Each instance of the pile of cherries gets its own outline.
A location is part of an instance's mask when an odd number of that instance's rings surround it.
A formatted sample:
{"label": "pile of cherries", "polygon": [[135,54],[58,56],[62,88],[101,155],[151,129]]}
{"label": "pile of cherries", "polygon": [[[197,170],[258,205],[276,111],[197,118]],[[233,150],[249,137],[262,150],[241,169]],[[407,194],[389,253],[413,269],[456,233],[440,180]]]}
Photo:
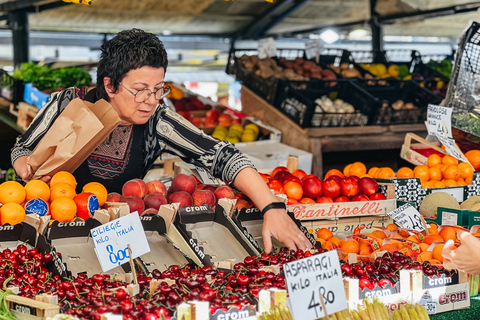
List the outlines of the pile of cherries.
{"label": "pile of cherries", "polygon": [[[25,245],[18,245],[15,250],[6,249],[0,252],[0,285],[19,287],[19,295],[33,299],[37,294],[46,293],[58,296],[60,309],[65,313],[83,319],[101,319],[101,315],[107,312],[122,314],[124,320],[143,319],[149,320],[158,319],[170,319],[176,307],[183,301],[194,300],[208,301],[210,305],[210,313],[214,313],[219,309],[226,311],[232,307],[240,309],[247,305],[255,305],[260,289],[274,288],[286,289],[285,279],[282,275],[263,270],[262,267],[278,265],[282,271],[283,264],[313,255],[310,251],[292,250],[281,248],[278,253],[246,257],[243,262],[236,263],[233,270],[219,270],[209,266],[197,268],[188,264],[183,266],[172,265],[162,272],[155,268],[149,276],[137,270],[137,279],[141,292],[135,296],[130,296],[124,288],[128,284],[107,274],[95,274],[90,277],[85,274],[79,274],[70,279],[62,279],[47,269],[53,258],[51,253],[42,254],[35,248],[29,250]],[[150,284],[152,280],[158,280],[161,284],[151,293]]]}
{"label": "pile of cherries", "polygon": [[378,257],[372,262],[368,261],[368,262],[361,261],[356,263],[350,264],[343,261],[341,265],[342,275],[346,277],[359,279],[359,286],[362,290],[366,288],[372,291],[377,285],[382,288],[386,287],[388,285],[395,286],[399,280],[399,273],[400,269],[409,270],[417,270],[422,271],[425,275],[430,277],[437,276],[444,274],[451,277],[454,271],[451,272],[441,267],[434,265],[427,261],[421,262],[415,261],[410,257],[398,251],[392,253],[388,252],[384,253],[382,257]]}

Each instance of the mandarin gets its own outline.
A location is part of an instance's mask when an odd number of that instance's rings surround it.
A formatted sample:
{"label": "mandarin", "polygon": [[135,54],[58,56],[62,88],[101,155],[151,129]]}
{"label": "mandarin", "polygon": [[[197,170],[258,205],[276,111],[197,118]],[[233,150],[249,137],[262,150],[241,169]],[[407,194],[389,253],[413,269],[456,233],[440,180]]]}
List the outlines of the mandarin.
{"label": "mandarin", "polygon": [[417,261],[422,262],[428,261],[432,259],[433,257],[433,253],[430,251],[422,251],[417,257]]}
{"label": "mandarin", "polygon": [[[83,187],[82,192],[88,192],[92,193],[97,197],[99,204],[100,207],[106,202],[108,193],[107,189],[100,183],[96,182],[92,182],[88,183]],[[301,199],[301,195],[298,199],[294,199],[297,200]],[[301,185],[297,183],[297,184],[301,187]],[[303,194],[303,189],[302,191],[302,196]]]}
{"label": "mandarin", "polygon": [[67,222],[71,221],[75,218],[77,211],[77,207],[75,201],[67,197],[59,197],[51,202],[50,206],[51,214],[52,219],[56,220],[60,222]]}
{"label": "mandarin", "polygon": [[1,208],[0,206],[0,224],[3,225],[7,223],[11,225],[14,225],[23,222],[26,215],[24,208],[19,204],[14,202],[4,204]]}
{"label": "mandarin", "polygon": [[421,182],[422,189],[423,188],[433,188],[434,186],[434,182],[439,182],[437,181],[423,181],[425,182]]}
{"label": "mandarin", "polygon": [[429,168],[429,180],[431,181],[433,180],[438,181],[442,180],[442,172],[437,168],[431,168],[433,167]]}
{"label": "mandarin", "polygon": [[414,173],[413,170],[407,167],[401,167],[397,172],[397,178],[412,178],[414,177]]}
{"label": "mandarin", "polygon": [[375,236],[374,237],[382,239],[385,239],[386,238],[386,234],[383,231],[379,230],[375,230],[371,233]]}
{"label": "mandarin", "polygon": [[445,185],[443,181],[433,181],[432,186],[432,188],[440,188],[445,187]]}
{"label": "mandarin", "polygon": [[13,203],[22,204],[25,200],[26,192],[23,186],[19,182],[13,181],[7,181],[0,184],[0,203],[5,204],[9,203]]}
{"label": "mandarin", "polygon": [[430,234],[424,238],[423,242],[429,245],[430,245],[435,242],[443,242],[444,240],[442,236],[438,234]]}
{"label": "mandarin", "polygon": [[446,188],[447,187],[457,186],[457,182],[455,180],[451,179],[445,179],[443,182]]}
{"label": "mandarin", "polygon": [[456,239],[456,232],[454,228],[450,227],[444,227],[441,231],[440,229],[439,234],[443,239],[446,243],[448,240],[452,240],[455,241]]}
{"label": "mandarin", "polygon": [[480,168],[480,150],[469,150],[469,151],[465,153],[465,156],[472,165],[473,166],[475,171],[479,170]]}
{"label": "mandarin", "polygon": [[461,177],[461,175],[460,177],[461,172],[457,165],[448,165],[443,172],[443,176],[445,179],[449,179],[456,180]]}
{"label": "mandarin", "polygon": [[387,167],[381,167],[376,173],[376,178],[383,179],[391,178],[395,178],[395,173],[391,168]]}
{"label": "mandarin", "polygon": [[326,241],[334,243],[337,247],[339,247],[341,240],[338,238],[333,236],[333,237],[330,238]]}
{"label": "mandarin", "polygon": [[442,158],[437,154],[433,154],[428,157],[428,162],[427,164],[429,167],[433,167],[437,165],[442,163]]}
{"label": "mandarin", "polygon": [[345,177],[351,176],[350,175],[350,168],[352,165],[353,164],[349,164],[343,169],[343,173]]}
{"label": "mandarin", "polygon": [[369,176],[374,177],[375,177],[376,173],[379,169],[378,167],[373,167],[369,169],[367,173]]}
{"label": "mandarin", "polygon": [[74,176],[69,172],[65,171],[60,171],[53,175],[53,176],[51,180],[50,181],[50,186],[52,186],[57,183],[60,182],[65,182],[69,184],[74,188],[76,188],[76,180]]}
{"label": "mandarin", "polygon": [[321,228],[317,230],[317,237],[320,238],[325,239],[323,240],[328,240],[333,237],[333,233],[328,229],[326,228]]}
{"label": "mandarin", "polygon": [[433,255],[433,259],[440,261],[440,263],[443,263],[443,259],[442,252],[444,245],[445,244],[437,244],[432,251]]}
{"label": "mandarin", "polygon": [[356,162],[352,164],[349,170],[349,175],[354,175],[358,177],[363,176],[361,175],[367,174],[367,170],[365,165],[361,162]]}
{"label": "mandarin", "polygon": [[449,155],[445,155],[442,159],[442,164],[449,165],[458,165],[458,160],[456,158]]}
{"label": "mandarin", "polygon": [[414,177],[419,178],[421,182],[428,181],[429,179],[429,167],[425,165],[421,165],[414,168]]}
{"label": "mandarin", "polygon": [[471,165],[465,162],[463,162],[458,165],[458,169],[460,170],[460,178],[465,180],[470,178],[473,177],[474,170]]}
{"label": "mandarin", "polygon": [[76,193],[74,187],[70,184],[66,182],[58,182],[50,187],[50,202],[52,202],[57,199],[61,197],[66,197],[70,199],[73,199],[76,195]]}
{"label": "mandarin", "polygon": [[332,170],[329,170],[326,174],[324,178],[324,180],[328,179],[330,176],[335,175],[341,177],[339,178],[343,178],[345,177],[343,173],[339,170],[335,169],[330,169]]}
{"label": "mandarin", "polygon": [[44,181],[40,180],[30,180],[25,186],[26,197],[25,200],[28,201],[35,198],[39,198],[45,200],[43,201],[48,202],[50,197],[50,189],[48,185]]}
{"label": "mandarin", "polygon": [[387,228],[391,231],[397,230],[398,228],[395,224],[391,223],[392,224],[389,224],[385,227]]}
{"label": "mandarin", "polygon": [[360,246],[358,242],[355,240],[348,240],[344,242],[340,248],[341,251],[348,253],[358,253],[359,251]]}

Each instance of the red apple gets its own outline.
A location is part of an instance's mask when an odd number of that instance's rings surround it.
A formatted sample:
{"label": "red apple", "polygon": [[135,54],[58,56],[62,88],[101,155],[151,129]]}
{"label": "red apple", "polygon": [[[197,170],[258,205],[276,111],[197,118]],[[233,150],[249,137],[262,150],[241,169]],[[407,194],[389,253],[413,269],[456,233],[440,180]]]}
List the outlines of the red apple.
{"label": "red apple", "polygon": [[204,204],[213,206],[216,202],[215,196],[213,192],[209,190],[198,190],[194,192],[193,192],[192,196],[194,205],[202,205]]}
{"label": "red apple", "polygon": [[278,171],[273,177],[273,179],[280,181],[283,185],[285,177],[291,176],[291,173],[287,171]]}
{"label": "red apple", "polygon": [[146,183],[147,190],[147,194],[158,193],[165,195],[167,194],[167,190],[165,185],[161,181],[157,180],[153,180]]}
{"label": "red apple", "polygon": [[360,192],[368,196],[370,196],[375,193],[378,192],[379,187],[377,182],[373,178],[367,177],[362,177],[358,182]]}
{"label": "red apple", "polygon": [[332,175],[327,179],[332,179],[336,181],[340,184],[342,179],[344,179],[337,175]]}
{"label": "red apple", "polygon": [[320,179],[315,177],[316,178],[309,178],[302,181],[303,195],[304,197],[314,199],[314,200],[321,196],[323,191],[322,182]]}
{"label": "red apple", "polygon": [[133,179],[128,181],[123,185],[122,190],[122,195],[125,197],[132,195],[135,195],[141,197],[139,198],[144,198],[147,193],[147,187],[145,182],[141,179]]}
{"label": "red apple", "polygon": [[172,189],[173,192],[180,191],[184,191],[190,194],[191,194],[195,191],[197,186],[197,182],[194,176],[185,174],[180,174],[176,176],[175,176],[173,180],[171,185]]}
{"label": "red apple", "polygon": [[386,197],[381,193],[379,192],[374,194],[369,197],[370,200],[386,200]]}
{"label": "red apple", "polygon": [[216,189],[214,193],[215,197],[217,200],[222,198],[235,199],[235,194],[232,189],[228,186],[224,185],[226,186],[221,186]]}
{"label": "red apple", "polygon": [[191,120],[191,116],[190,112],[186,111],[178,111],[177,113],[187,120],[191,121],[189,120]]}
{"label": "red apple", "polygon": [[147,194],[144,199],[145,207],[146,208],[153,208],[158,210],[159,209],[161,205],[168,204],[168,202],[165,196],[161,193],[150,193],[152,194]]}
{"label": "red apple", "polygon": [[301,178],[302,181],[309,178],[318,178],[316,175],[312,174],[308,174]]}
{"label": "red apple", "polygon": [[330,199],[334,199],[340,195],[341,191],[340,183],[330,177],[322,183],[323,191],[323,195],[332,198]]}
{"label": "red apple", "polygon": [[332,201],[337,202],[347,202],[351,201],[346,197],[344,196],[340,196],[336,198]]}
{"label": "red apple", "polygon": [[139,196],[135,195],[130,195],[128,196],[122,196],[121,201],[121,202],[125,202],[129,205],[130,211],[130,213],[137,211],[140,214],[144,211],[145,207],[144,201]]}
{"label": "red apple", "polygon": [[287,168],[283,166],[279,166],[275,168],[274,168],[271,174],[270,174],[273,178],[277,172],[281,171],[285,171],[289,172],[288,168]]}
{"label": "red apple", "polygon": [[218,118],[219,115],[217,111],[215,110],[208,110],[206,113],[205,118],[208,119],[209,119],[215,122]]}
{"label": "red apple", "polygon": [[358,194],[353,197],[352,197],[350,201],[369,201],[369,199],[365,194],[361,193]]}
{"label": "red apple", "polygon": [[107,198],[106,202],[120,202],[121,198],[121,196],[120,194],[115,192],[112,192],[107,194]]}
{"label": "red apple", "polygon": [[187,192],[183,191],[176,191],[171,194],[168,198],[168,202],[171,203],[179,203],[180,205],[179,204],[180,207],[187,206],[192,206],[193,204],[193,199],[191,195]]}
{"label": "red apple", "polygon": [[351,175],[348,177],[354,179],[358,184],[358,181],[361,179],[357,176],[355,175]]}
{"label": "red apple", "polygon": [[275,194],[283,194],[284,192],[282,182],[281,184],[278,180],[272,179],[267,183],[267,185],[272,191],[273,189]]}
{"label": "red apple", "polygon": [[358,194],[359,190],[359,187],[357,182],[353,178],[349,177],[347,178],[341,179],[340,183],[342,195],[348,197],[352,197]]}
{"label": "red apple", "polygon": [[217,188],[216,186],[210,185],[203,185],[205,186],[201,189],[204,190],[208,190],[214,193],[215,193],[215,192]]}
{"label": "red apple", "polygon": [[292,174],[293,175],[301,180],[303,180],[301,179],[307,175],[304,171],[300,169],[297,169],[293,171]]}
{"label": "red apple", "polygon": [[296,182],[300,184],[302,183],[300,179],[290,174],[291,175],[287,176],[283,179],[283,183],[284,185],[288,182]]}
{"label": "red apple", "polygon": [[332,198],[324,196],[319,197],[316,201],[316,203],[333,203],[333,202]]}

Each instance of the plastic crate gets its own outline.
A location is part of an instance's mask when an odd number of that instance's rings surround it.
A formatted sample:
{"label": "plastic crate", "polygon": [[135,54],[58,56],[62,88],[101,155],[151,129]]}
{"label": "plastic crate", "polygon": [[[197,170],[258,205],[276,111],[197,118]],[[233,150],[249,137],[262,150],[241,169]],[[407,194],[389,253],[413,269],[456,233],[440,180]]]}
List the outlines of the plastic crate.
{"label": "plastic crate", "polygon": [[[379,100],[381,105],[373,120],[373,124],[383,125],[384,124],[404,124],[423,123],[426,119],[427,109],[429,104],[439,104],[442,99],[428,90],[422,87],[414,81],[391,80],[389,86],[365,86],[364,89]],[[403,100],[405,104],[412,103],[418,108],[395,110],[394,103],[399,100]]]}
{"label": "plastic crate", "polygon": [[[277,93],[277,98],[275,106],[300,126],[304,128],[311,127],[330,127],[353,126],[361,126],[371,124],[374,115],[379,106],[379,101],[374,97],[357,85],[354,81],[348,80],[338,80],[336,85],[332,88],[326,80],[322,89],[296,90],[288,84],[280,89]],[[355,112],[351,113],[326,113],[316,104],[315,100],[323,96],[326,96],[333,100],[340,99],[351,104],[355,108]]]}
{"label": "plastic crate", "polygon": [[0,96],[16,105],[22,100],[23,96],[23,83],[21,80],[15,79],[11,76],[4,70],[0,68]]}

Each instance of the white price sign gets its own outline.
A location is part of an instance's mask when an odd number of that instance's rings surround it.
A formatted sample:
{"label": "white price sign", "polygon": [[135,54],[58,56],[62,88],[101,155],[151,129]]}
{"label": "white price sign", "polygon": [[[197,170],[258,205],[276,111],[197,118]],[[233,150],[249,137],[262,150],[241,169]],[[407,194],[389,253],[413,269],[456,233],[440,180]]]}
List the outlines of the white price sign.
{"label": "white price sign", "polygon": [[305,43],[305,55],[308,60],[315,58],[320,55],[320,46],[319,42],[314,41],[310,41]]}
{"label": "white price sign", "polygon": [[407,203],[387,214],[395,221],[395,222],[403,228],[412,230],[421,231],[425,230],[421,218],[420,213],[411,205]]}
{"label": "white price sign", "polygon": [[277,56],[277,51],[274,40],[271,36],[268,38],[260,39],[258,43],[258,57],[259,59],[263,59]]}
{"label": "white price sign", "polygon": [[112,269],[124,263],[128,263],[130,258],[128,250],[128,245],[130,245],[132,255],[132,259],[142,255],[150,251],[149,245],[137,211],[123,217],[116,219],[91,230],[91,234],[94,242],[96,255],[104,272]]}
{"label": "white price sign", "polygon": [[452,108],[450,108],[429,104],[427,112],[427,125],[428,133],[432,135],[444,135],[444,126],[446,131],[447,137],[452,138],[451,119],[452,112]]}
{"label": "white price sign", "polygon": [[292,315],[295,320],[312,320],[324,317],[325,313],[320,298],[322,295],[328,314],[332,314],[347,308],[346,297],[338,255],[335,251],[330,251],[325,253],[307,258],[291,262],[284,265],[284,271],[290,300],[292,308]]}
{"label": "white price sign", "polygon": [[441,135],[436,135],[437,138],[445,148],[446,152],[453,157],[459,160],[460,161],[469,163],[468,159],[467,159],[463,153],[455,144],[455,140],[453,139],[447,138]]}

